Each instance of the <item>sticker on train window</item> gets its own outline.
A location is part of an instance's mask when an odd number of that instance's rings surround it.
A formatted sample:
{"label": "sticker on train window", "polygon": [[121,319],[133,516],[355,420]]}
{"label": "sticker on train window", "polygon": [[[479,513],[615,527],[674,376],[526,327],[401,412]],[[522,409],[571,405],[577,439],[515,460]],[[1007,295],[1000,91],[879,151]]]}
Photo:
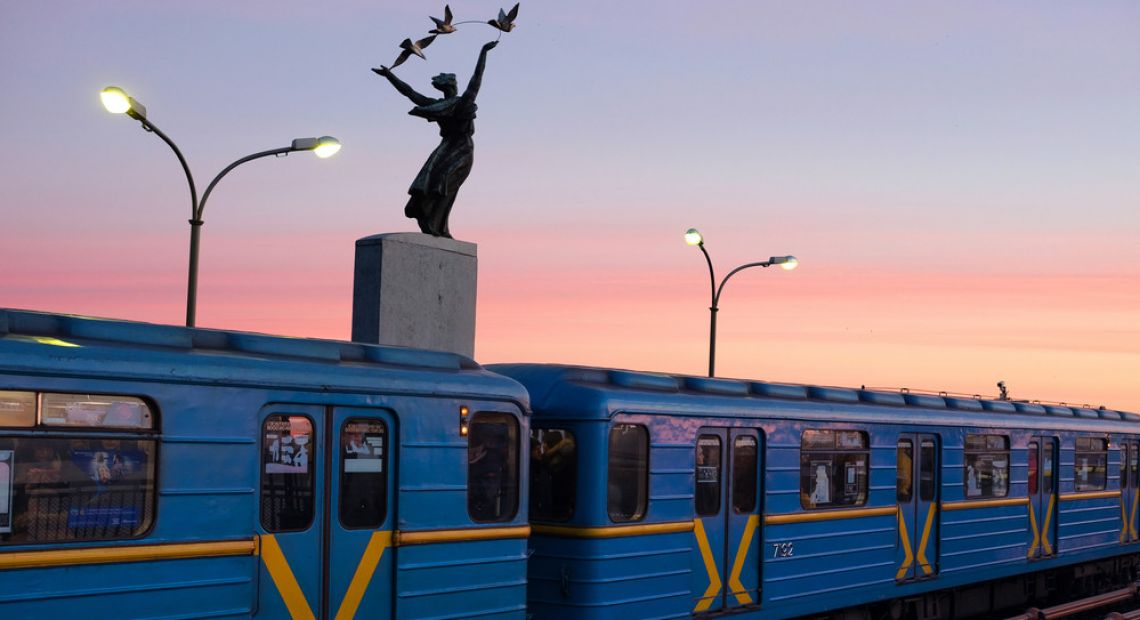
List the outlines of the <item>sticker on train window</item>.
{"label": "sticker on train window", "polygon": [[310,453],[311,447],[310,443],[312,428],[311,422],[306,418],[298,416],[276,416],[266,421],[264,434],[265,474],[307,474],[309,470]]}
{"label": "sticker on train window", "polygon": [[7,391],[0,391],[0,426],[29,427],[35,425],[36,398],[34,392]]}
{"label": "sticker on train window", "polygon": [[13,476],[13,451],[9,450],[0,450],[0,533],[11,533],[12,527],[11,503]]}
{"label": "sticker on train window", "polygon": [[346,423],[342,437],[342,455],[345,473],[383,473],[385,427],[381,422],[360,421]]}

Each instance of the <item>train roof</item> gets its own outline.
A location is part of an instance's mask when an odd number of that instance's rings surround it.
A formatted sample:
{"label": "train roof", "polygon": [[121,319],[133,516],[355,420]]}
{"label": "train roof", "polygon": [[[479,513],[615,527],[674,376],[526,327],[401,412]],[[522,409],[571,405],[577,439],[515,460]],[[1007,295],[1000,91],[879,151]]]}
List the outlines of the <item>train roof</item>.
{"label": "train roof", "polygon": [[276,336],[256,333],[177,326],[0,308],[0,372],[68,372],[107,378],[310,387],[328,390],[446,395],[455,394],[496,397],[518,402],[526,410],[527,392],[517,382],[487,370],[468,357],[452,353],[332,340]]}
{"label": "train roof", "polygon": [[707,413],[711,415],[726,415],[723,410],[748,402],[752,408],[783,417],[830,417],[845,413],[871,420],[867,415],[877,415],[885,419],[916,419],[915,413],[932,423],[961,423],[965,421],[987,424],[1038,427],[1102,428],[1106,431],[1140,432],[1140,414],[1101,408],[1083,407],[1015,400],[1002,400],[875,389],[851,388],[691,376],[571,365],[518,363],[514,364],[488,364],[487,368],[520,381],[530,392],[532,406],[536,415],[572,418],[607,417],[617,411],[640,411],[665,408],[677,413]]}

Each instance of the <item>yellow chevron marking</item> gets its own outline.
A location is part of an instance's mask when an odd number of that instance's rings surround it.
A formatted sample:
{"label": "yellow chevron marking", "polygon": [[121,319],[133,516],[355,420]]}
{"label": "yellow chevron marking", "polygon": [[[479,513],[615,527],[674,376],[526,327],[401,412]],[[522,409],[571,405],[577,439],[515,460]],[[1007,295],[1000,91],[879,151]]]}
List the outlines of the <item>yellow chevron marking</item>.
{"label": "yellow chevron marking", "polygon": [[694,519],[694,531],[710,582],[709,586],[694,609],[695,613],[708,610],[713,604],[715,595],[720,592],[722,584],[716,564],[701,519]]}
{"label": "yellow chevron marking", "polygon": [[1028,511],[1031,530],[1033,534],[1033,540],[1027,552],[1027,558],[1032,558],[1040,544],[1040,535],[1037,526],[1035,514],[1035,509],[1033,503],[1028,503]]}
{"label": "yellow chevron marking", "polygon": [[1127,515],[1124,497],[1123,496],[1120,504],[1121,514],[1121,530],[1119,538],[1119,542],[1123,543],[1127,540],[1128,533]]}
{"label": "yellow chevron marking", "polygon": [[1043,547],[1043,551],[1045,555],[1053,555],[1054,552],[1049,539],[1049,530],[1056,499],[1056,494],[1051,494],[1041,531],[1041,539]]}
{"label": "yellow chevron marking", "polygon": [[926,556],[926,549],[928,544],[937,507],[936,503],[931,502],[918,551],[917,558],[922,569],[925,575],[933,574],[933,570]]}
{"label": "yellow chevron marking", "polygon": [[274,535],[263,535],[261,539],[261,556],[275,585],[280,593],[293,620],[315,620],[315,617]]}
{"label": "yellow chevron marking", "polygon": [[896,575],[896,580],[904,580],[914,558],[910,544],[909,535],[901,508],[897,509],[897,517],[899,538],[903,547],[905,558]]}
{"label": "yellow chevron marking", "polygon": [[1131,512],[1131,517],[1129,521],[1129,530],[1131,534],[1131,540],[1135,541],[1139,538],[1135,524],[1137,511],[1137,503],[1140,498],[1140,492],[1137,492],[1134,488],[1133,493],[1133,504]]}
{"label": "yellow chevron marking", "polygon": [[384,552],[392,544],[393,536],[392,531],[375,531],[372,535],[365,549],[359,564],[334,620],[350,620],[355,617],[356,612]]}
{"label": "yellow chevron marking", "polygon": [[753,600],[740,580],[740,576],[755,532],[759,524],[759,515],[750,515],[748,520],[736,554],[728,583],[730,588],[738,603],[742,605],[752,604]]}

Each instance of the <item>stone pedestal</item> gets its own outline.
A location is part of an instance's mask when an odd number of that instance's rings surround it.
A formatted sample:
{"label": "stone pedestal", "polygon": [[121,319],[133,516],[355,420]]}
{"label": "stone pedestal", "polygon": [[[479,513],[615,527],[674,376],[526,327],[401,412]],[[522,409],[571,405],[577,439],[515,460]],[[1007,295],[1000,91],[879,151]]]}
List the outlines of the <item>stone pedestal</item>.
{"label": "stone pedestal", "polygon": [[476,244],[418,233],[386,233],[363,238],[356,241],[352,329],[352,341],[403,346],[458,353],[470,357],[474,356],[477,269]]}

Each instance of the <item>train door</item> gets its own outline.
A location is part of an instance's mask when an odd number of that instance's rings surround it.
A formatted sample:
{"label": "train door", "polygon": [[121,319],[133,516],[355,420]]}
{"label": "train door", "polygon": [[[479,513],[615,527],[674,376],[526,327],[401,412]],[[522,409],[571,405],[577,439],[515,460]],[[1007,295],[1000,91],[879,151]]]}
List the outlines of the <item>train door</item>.
{"label": "train door", "polygon": [[760,604],[760,503],[761,497],[760,456],[762,452],[762,434],[756,429],[704,428],[698,434],[696,450],[694,535],[697,543],[692,589],[695,601],[694,612],[708,612]]}
{"label": "train door", "polygon": [[394,431],[392,416],[383,410],[280,405],[267,407],[262,413],[259,468],[259,514],[261,559],[258,616],[269,618],[318,619],[363,617],[388,618],[392,616],[393,556],[390,550],[393,522],[391,437]]}
{"label": "train door", "polygon": [[939,534],[939,520],[938,515],[940,480],[940,449],[938,436],[930,434],[901,434],[897,442],[896,451],[896,485],[898,542],[896,580],[900,582],[934,578],[938,572]]}
{"label": "train door", "polygon": [[1028,553],[1030,560],[1051,557],[1056,553],[1057,505],[1057,439],[1052,437],[1033,437],[1027,445],[1028,469],[1027,480],[1032,541]]}
{"label": "train door", "polygon": [[1120,452],[1121,519],[1122,523],[1120,542],[1135,542],[1140,539],[1139,533],[1137,508],[1140,501],[1140,471],[1138,471],[1138,462],[1140,462],[1140,442],[1133,440],[1122,441]]}

